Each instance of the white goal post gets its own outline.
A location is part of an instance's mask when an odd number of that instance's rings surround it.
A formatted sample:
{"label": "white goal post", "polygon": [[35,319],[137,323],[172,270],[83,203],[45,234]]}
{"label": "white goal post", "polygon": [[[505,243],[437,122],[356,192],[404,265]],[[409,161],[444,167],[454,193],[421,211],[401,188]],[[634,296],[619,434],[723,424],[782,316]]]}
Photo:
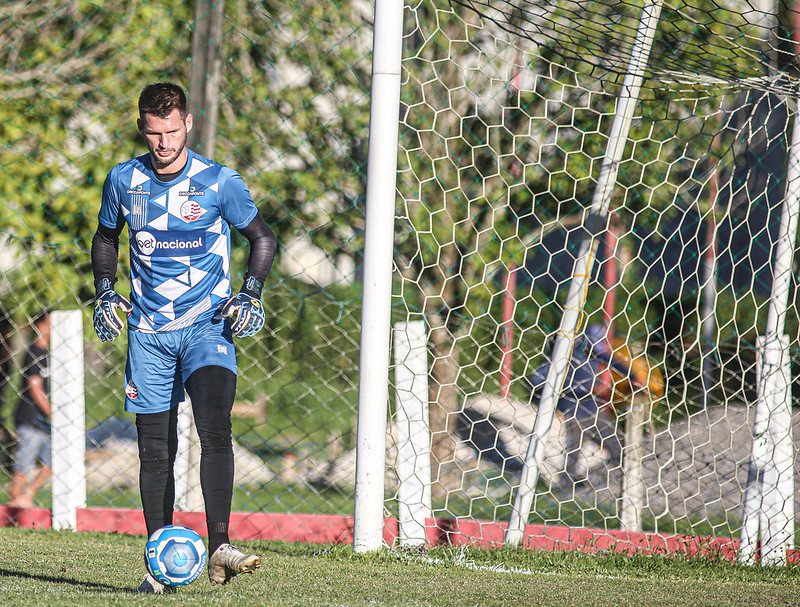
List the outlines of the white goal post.
{"label": "white goal post", "polygon": [[791,385],[791,356],[789,339],[785,332],[786,318],[791,290],[792,270],[800,211],[800,121],[796,120],[793,127],[787,171],[786,193],[781,215],[780,230],[775,255],[774,277],[767,318],[765,335],[759,338],[757,364],[758,378],[756,410],[753,425],[753,448],[744,503],[739,559],[742,563],[753,564],[759,556],[764,564],[786,565],[788,551],[793,547],[795,531],[794,495],[795,491]]}
{"label": "white goal post", "polygon": [[592,203],[588,212],[587,226],[589,237],[583,242],[575,262],[563,315],[554,346],[547,378],[539,403],[537,419],[527,452],[521,480],[506,537],[506,544],[517,545],[521,544],[532,505],[534,492],[539,479],[539,470],[544,460],[544,446],[550,433],[557,402],[561,396],[571,357],[580,328],[588,285],[597,252],[597,238],[605,229],[618,169],[627,140],[661,9],[661,1],[645,3],[631,54],[629,67],[624,79]]}
{"label": "white goal post", "polygon": [[385,455],[386,404],[388,400],[391,286],[397,161],[398,117],[400,102],[400,74],[402,51],[403,0],[376,0],[375,11],[370,119],[370,134],[367,179],[367,218],[364,263],[359,384],[355,499],[354,550],[360,552],[379,549],[383,538],[383,506]]}

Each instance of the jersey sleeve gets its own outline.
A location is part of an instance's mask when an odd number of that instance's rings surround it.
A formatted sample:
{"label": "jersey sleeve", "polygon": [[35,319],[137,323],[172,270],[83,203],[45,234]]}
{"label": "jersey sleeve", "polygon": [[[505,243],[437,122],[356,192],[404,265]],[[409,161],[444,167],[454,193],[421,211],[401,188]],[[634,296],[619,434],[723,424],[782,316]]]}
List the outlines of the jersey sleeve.
{"label": "jersey sleeve", "polygon": [[116,186],[117,178],[117,167],[111,170],[107,176],[103,186],[101,206],[98,217],[99,223],[109,228],[116,229],[119,224],[120,214],[120,203],[118,190]]}
{"label": "jersey sleeve", "polygon": [[222,217],[236,229],[245,228],[258,214],[258,210],[241,176],[230,168],[223,167],[219,180],[219,194]]}

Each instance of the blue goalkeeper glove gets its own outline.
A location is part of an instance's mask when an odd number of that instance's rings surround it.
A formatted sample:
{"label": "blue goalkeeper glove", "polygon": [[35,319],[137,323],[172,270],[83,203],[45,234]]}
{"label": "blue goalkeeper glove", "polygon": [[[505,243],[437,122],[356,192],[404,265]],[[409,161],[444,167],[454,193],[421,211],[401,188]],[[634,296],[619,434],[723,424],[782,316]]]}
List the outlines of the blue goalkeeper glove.
{"label": "blue goalkeeper glove", "polygon": [[226,318],[230,318],[232,323],[231,328],[234,335],[238,337],[249,337],[254,335],[262,329],[265,323],[265,313],[260,300],[263,284],[252,276],[248,276],[240,292],[228,300],[220,309],[219,316]]}
{"label": "blue goalkeeper glove", "polygon": [[93,318],[94,330],[101,341],[112,341],[121,334],[124,327],[123,323],[118,316],[116,311],[118,308],[128,314],[132,311],[132,306],[128,300],[114,291],[112,280],[103,277],[97,286]]}

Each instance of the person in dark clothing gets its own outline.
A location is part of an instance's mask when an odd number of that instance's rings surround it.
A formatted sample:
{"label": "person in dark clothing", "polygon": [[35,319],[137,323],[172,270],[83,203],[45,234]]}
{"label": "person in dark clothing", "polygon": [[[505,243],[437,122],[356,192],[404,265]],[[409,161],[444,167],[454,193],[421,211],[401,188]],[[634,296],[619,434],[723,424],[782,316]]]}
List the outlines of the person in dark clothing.
{"label": "person in dark clothing", "polygon": [[50,333],[50,315],[44,311],[34,320],[35,339],[27,349],[22,372],[22,387],[19,402],[15,414],[16,434],[18,438],[13,469],[12,483],[9,495],[9,505],[13,507],[26,508],[33,508],[35,496],[51,477],[51,431],[50,427],[51,405],[49,395],[50,360],[49,355]]}
{"label": "person in dark clothing", "polygon": [[[609,385],[602,381],[603,370],[618,364],[611,355],[601,327],[589,326],[585,334],[578,337],[575,343],[564,382],[564,387],[555,408],[566,429],[566,481],[578,484],[587,480],[587,471],[580,468],[581,455],[588,439],[594,441],[606,451],[609,470],[621,465],[622,448],[617,433],[617,417],[611,407],[607,406],[610,393]],[[549,361],[536,368],[528,381],[535,398],[539,398],[549,370]],[[628,369],[620,365],[619,372],[627,376]]]}

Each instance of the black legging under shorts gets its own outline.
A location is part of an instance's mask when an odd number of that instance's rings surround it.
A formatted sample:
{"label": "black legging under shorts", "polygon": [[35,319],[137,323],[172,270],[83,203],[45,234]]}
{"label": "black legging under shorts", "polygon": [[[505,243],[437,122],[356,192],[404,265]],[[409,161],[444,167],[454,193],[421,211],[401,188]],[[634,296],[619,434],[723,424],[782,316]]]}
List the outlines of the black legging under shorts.
{"label": "black legging under shorts", "polygon": [[[224,367],[210,366],[197,369],[188,379],[185,386],[190,398],[195,422],[201,446],[200,479],[209,527],[214,523],[228,523],[230,516],[234,466],[231,433],[231,412],[236,390],[236,374]],[[148,536],[161,527],[172,524],[175,494],[174,463],[177,450],[177,406],[168,411],[152,414],[136,414],[136,423],[140,464],[140,491]]]}

